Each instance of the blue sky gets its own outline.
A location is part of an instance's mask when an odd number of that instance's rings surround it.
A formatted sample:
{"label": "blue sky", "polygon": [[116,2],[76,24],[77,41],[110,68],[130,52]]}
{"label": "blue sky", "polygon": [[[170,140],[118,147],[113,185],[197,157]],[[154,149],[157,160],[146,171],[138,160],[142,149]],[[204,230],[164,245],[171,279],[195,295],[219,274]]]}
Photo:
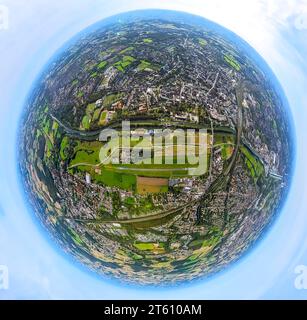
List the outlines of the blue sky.
{"label": "blue sky", "polygon": [[[19,299],[27,298],[44,299],[82,298],[89,299],[135,299],[156,298],[160,299],[225,298],[292,298],[307,299],[307,290],[297,290],[294,286],[294,270],[297,265],[307,264],[307,171],[305,167],[307,160],[306,144],[307,132],[306,128],[307,118],[307,63],[305,58],[307,51],[307,0],[251,0],[247,1],[241,0],[174,0],[170,1],[154,0],[107,1],[103,0],[68,0],[64,1],[54,0],[0,0],[0,4],[6,5],[9,9],[9,30],[0,30],[0,216],[0,265],[7,265],[10,273],[10,289],[5,291],[0,290],[0,298]],[[198,282],[188,286],[165,289],[132,287],[96,277],[80,267],[55,247],[35,221],[27,209],[20,190],[16,169],[16,140],[17,126],[25,98],[37,76],[57,49],[78,32],[95,22],[116,13],[145,8],[173,9],[198,14],[225,26],[239,35],[257,50],[271,67],[281,84],[289,101],[296,129],[297,143],[296,167],[292,187],[284,209],[270,231],[252,252],[233,267],[209,280]]]}

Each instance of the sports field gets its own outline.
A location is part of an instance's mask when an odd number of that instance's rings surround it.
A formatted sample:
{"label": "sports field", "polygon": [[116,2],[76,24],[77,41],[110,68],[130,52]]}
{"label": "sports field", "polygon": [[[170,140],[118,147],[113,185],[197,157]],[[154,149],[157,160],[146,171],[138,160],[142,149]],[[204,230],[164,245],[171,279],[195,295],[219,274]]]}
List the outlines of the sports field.
{"label": "sports field", "polygon": [[[89,142],[83,141],[77,141],[68,169],[70,173],[84,175],[87,173],[91,175],[91,181],[112,187],[117,187],[121,189],[134,191],[139,194],[152,193],[164,193],[168,191],[168,180],[175,178],[183,178],[195,176],[200,176],[206,174],[210,159],[212,144],[211,146],[212,137],[208,134],[205,140],[196,135],[194,140],[182,140],[181,137],[175,137],[173,133],[163,138],[160,145],[155,145],[152,138],[148,135],[144,138],[138,140],[131,138],[127,146],[127,141],[123,142],[122,136],[106,142],[96,141]],[[215,142],[216,146],[222,148],[222,152],[226,158],[231,154],[233,141],[229,137],[215,136]],[[127,161],[127,153],[129,156],[129,161]],[[204,145],[200,144],[205,141]]]}

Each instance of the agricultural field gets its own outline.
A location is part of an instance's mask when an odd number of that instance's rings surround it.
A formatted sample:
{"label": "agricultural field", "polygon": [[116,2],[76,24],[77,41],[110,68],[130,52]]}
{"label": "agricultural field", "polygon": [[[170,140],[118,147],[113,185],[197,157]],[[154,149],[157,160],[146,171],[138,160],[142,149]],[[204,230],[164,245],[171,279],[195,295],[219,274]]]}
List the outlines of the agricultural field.
{"label": "agricultural field", "polygon": [[[286,106],[274,83],[274,79],[249,50],[247,44],[235,39],[235,35],[220,31],[208,22],[196,26],[198,19],[183,19],[183,14],[168,13],[161,19],[153,13],[141,20],[132,14],[110,24],[98,25],[69,44],[39,79],[26,105],[20,132],[20,167],[26,192],[37,216],[52,236],[64,249],[93,270],[135,283],[156,285],[190,280],[215,273],[236,260],[254,244],[277,214],[289,186],[291,155],[290,123],[287,119]],[[183,136],[179,132],[191,133],[196,130],[206,135]],[[142,12],[134,13],[141,18]]]}
{"label": "agricultural field", "polygon": [[[187,145],[176,144],[171,148],[165,144],[165,141],[171,141],[174,136],[165,136],[164,144],[156,152],[151,140],[147,138],[141,140],[141,146],[138,146],[139,141],[133,138],[129,141],[131,148],[131,155],[141,152],[143,153],[139,160],[132,163],[116,163],[112,162],[113,157],[117,156],[123,160],[125,150],[121,148],[122,142],[121,138],[112,140],[105,143],[98,141],[87,142],[83,141],[75,141],[72,155],[68,167],[69,173],[83,175],[86,173],[90,174],[92,181],[109,186],[116,186],[123,189],[132,190],[138,193],[164,193],[168,191],[168,179],[189,177],[190,173],[189,169],[197,168],[200,164],[196,163],[190,164],[187,155]],[[196,135],[194,150],[196,158],[206,157],[205,163],[207,167],[209,161],[210,149],[207,145],[201,152],[198,138]],[[62,139],[60,154],[61,153],[62,159],[66,159],[65,152],[68,142],[68,137]]]}

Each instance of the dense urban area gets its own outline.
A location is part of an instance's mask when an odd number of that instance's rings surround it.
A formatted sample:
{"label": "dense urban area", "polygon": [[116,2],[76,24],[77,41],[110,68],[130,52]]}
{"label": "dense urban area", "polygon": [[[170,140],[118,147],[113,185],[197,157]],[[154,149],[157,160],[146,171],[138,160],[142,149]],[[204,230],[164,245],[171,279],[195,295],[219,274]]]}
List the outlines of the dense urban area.
{"label": "dense urban area", "polygon": [[[27,192],[38,217],[66,251],[97,272],[115,277],[125,281],[147,284],[163,284],[194,279],[220,270],[239,257],[259,238],[278,210],[287,188],[291,151],[288,122],[283,103],[264,72],[243,49],[212,30],[158,19],[114,24],[82,36],[54,61],[46,71],[28,103],[21,134],[21,167]],[[100,134],[106,128],[121,132],[116,140],[101,141]],[[198,156],[199,163],[189,163],[188,154],[194,150]],[[128,134],[128,148],[120,147],[124,134]],[[123,121],[129,121],[130,131],[122,131]],[[140,158],[138,162],[128,162],[133,152]],[[118,164],[109,161],[115,153],[119,159]],[[196,132],[194,140],[187,140],[190,131]],[[102,159],[102,148],[110,148]],[[205,139],[201,139],[200,131],[206,132]],[[183,139],[175,135],[183,131]],[[200,163],[206,164],[199,171]]]}

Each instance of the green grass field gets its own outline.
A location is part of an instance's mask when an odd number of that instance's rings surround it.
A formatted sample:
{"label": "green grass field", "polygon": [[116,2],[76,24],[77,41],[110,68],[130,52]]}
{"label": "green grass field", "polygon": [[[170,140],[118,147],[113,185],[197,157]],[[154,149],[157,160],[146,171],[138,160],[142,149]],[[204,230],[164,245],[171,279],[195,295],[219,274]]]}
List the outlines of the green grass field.
{"label": "green grass field", "polygon": [[224,58],[227,63],[237,71],[240,71],[241,70],[241,66],[238,61],[236,61],[234,57],[230,55],[225,55]]}
{"label": "green grass field", "polygon": [[263,175],[265,170],[264,171],[264,167],[262,164],[257,158],[253,156],[247,148],[243,147],[241,147],[240,150],[243,155],[245,159],[245,163],[249,171],[251,176],[256,184],[257,180],[258,182],[259,177]]}
{"label": "green grass field", "polygon": [[143,42],[147,44],[149,44],[153,42],[154,41],[150,38],[147,38],[143,39]]}
{"label": "green grass field", "polygon": [[123,56],[122,60],[119,61],[114,64],[114,65],[119,71],[124,72],[125,72],[125,69],[133,63],[136,59],[134,57],[130,56]]}
{"label": "green grass field", "polygon": [[201,38],[199,38],[198,41],[200,45],[204,47],[205,46],[207,45],[207,41],[205,39]]}
{"label": "green grass field", "polygon": [[[149,158],[144,160],[150,160],[151,163],[141,160],[137,163],[111,163],[111,149],[114,156],[122,151],[115,148],[119,145],[121,145],[120,140],[112,140],[112,145],[109,140],[104,156],[105,162],[101,162],[100,156],[104,155],[101,152],[104,143],[99,141],[90,142],[78,141],[73,152],[72,159],[68,165],[69,172],[77,174],[81,174],[85,175],[86,172],[90,174],[92,181],[109,186],[116,186],[122,189],[129,190],[136,190],[137,177],[160,178],[167,178],[165,179],[188,177],[192,175],[199,175],[199,171],[192,171],[199,167],[199,164],[190,164],[188,159],[184,153],[180,154],[181,151],[175,147],[173,156],[165,154],[165,150],[169,151],[169,147],[164,146],[162,149],[162,163],[157,163],[151,158],[153,154],[151,153]],[[229,159],[232,153],[233,149],[232,145],[233,137],[225,136],[216,136],[215,142],[222,151],[223,160]],[[66,150],[70,142],[67,137],[62,140],[60,153],[62,160],[66,159]],[[253,163],[253,168],[255,165],[256,171],[253,176],[259,176],[261,168],[258,163]],[[208,147],[206,158],[208,169],[211,150]],[[135,141],[130,141],[131,145],[135,146]],[[104,112],[101,117],[105,117]],[[151,144],[147,147],[151,149]],[[204,171],[201,175],[206,174]],[[253,161],[252,159],[247,161]]]}
{"label": "green grass field", "polygon": [[103,70],[106,66],[108,63],[107,61],[103,61],[101,62],[97,65],[97,69],[99,70]]}

